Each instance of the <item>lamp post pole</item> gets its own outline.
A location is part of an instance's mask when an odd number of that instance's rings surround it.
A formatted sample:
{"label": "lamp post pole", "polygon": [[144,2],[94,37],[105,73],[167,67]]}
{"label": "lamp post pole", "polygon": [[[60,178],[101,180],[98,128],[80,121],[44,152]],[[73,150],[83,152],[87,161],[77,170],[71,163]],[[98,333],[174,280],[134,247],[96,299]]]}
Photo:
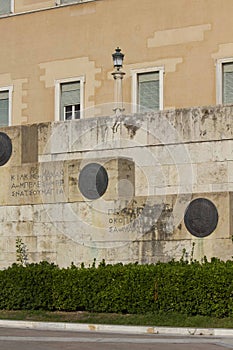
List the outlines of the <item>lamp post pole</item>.
{"label": "lamp post pole", "polygon": [[115,70],[112,74],[115,82],[114,91],[114,98],[115,106],[113,110],[117,116],[121,115],[124,110],[123,105],[123,96],[122,81],[125,74],[121,69],[123,65],[124,54],[121,53],[121,49],[118,47],[112,55],[113,59],[113,62]]}

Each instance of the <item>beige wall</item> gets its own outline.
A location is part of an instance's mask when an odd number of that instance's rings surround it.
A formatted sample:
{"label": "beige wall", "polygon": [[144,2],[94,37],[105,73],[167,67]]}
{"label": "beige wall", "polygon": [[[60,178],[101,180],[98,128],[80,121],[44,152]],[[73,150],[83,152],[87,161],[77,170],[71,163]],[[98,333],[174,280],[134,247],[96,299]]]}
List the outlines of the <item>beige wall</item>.
{"label": "beige wall", "polygon": [[14,12],[17,13],[21,13],[23,12],[36,10],[40,9],[47,8],[51,7],[55,5],[55,0],[18,0],[14,1]]}
{"label": "beige wall", "polygon": [[54,99],[54,80],[85,75],[85,89],[84,108],[91,108],[91,112],[85,115],[88,116],[108,113],[112,109],[105,110],[96,106],[113,102],[114,83],[111,74],[113,70],[111,55],[116,47],[120,46],[125,54],[124,69],[126,73],[124,80],[124,101],[130,104],[132,100],[132,85],[131,69],[164,66],[164,109],[193,106],[216,104],[216,58],[233,57],[233,31],[231,15],[233,11],[233,2],[229,0],[121,0],[105,0],[89,1],[68,6],[54,7],[54,1],[16,0],[15,11],[20,12],[50,7],[50,9],[0,18],[1,45],[0,70],[0,88],[13,85],[13,124],[31,123],[39,121],[53,121],[55,116]]}

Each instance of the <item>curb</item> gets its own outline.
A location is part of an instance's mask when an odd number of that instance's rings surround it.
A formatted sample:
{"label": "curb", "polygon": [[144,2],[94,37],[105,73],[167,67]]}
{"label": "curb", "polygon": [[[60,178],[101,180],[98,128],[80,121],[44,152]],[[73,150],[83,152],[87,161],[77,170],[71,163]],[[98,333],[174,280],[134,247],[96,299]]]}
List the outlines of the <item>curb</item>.
{"label": "curb", "polygon": [[137,334],[149,334],[187,336],[214,336],[233,337],[233,329],[209,328],[192,328],[176,327],[178,328],[170,327],[163,327],[131,326],[112,325],[92,324],[73,323],[55,322],[47,322],[25,321],[0,320],[0,327],[13,328],[40,330],[66,331],[87,332],[103,332]]}

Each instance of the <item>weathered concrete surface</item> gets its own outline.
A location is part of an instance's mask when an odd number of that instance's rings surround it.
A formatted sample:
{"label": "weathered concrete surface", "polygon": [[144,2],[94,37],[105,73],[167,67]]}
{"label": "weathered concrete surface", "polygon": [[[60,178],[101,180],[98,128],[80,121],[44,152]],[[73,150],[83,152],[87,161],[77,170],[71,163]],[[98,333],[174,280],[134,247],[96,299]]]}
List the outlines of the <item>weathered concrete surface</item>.
{"label": "weathered concrete surface", "polygon": [[[147,114],[97,118],[77,121],[36,124],[27,126],[4,128],[0,129],[11,138],[13,150],[10,160],[0,168],[1,181],[0,188],[0,267],[7,266],[16,260],[15,243],[17,237],[21,237],[28,249],[29,261],[39,261],[44,259],[66,266],[73,262],[91,264],[95,257],[100,262],[103,258],[108,262],[134,262],[147,263],[181,258],[184,249],[186,259],[217,256],[225,260],[232,257],[232,233],[233,148],[232,107],[222,107],[218,106],[168,111]],[[214,204],[218,212],[218,221],[216,229],[206,238],[197,238],[188,231],[184,223],[184,215],[191,200],[196,198],[207,198]],[[103,196],[95,200],[86,199],[79,190],[79,175],[84,166],[94,162],[104,166],[108,175],[108,187]]]}

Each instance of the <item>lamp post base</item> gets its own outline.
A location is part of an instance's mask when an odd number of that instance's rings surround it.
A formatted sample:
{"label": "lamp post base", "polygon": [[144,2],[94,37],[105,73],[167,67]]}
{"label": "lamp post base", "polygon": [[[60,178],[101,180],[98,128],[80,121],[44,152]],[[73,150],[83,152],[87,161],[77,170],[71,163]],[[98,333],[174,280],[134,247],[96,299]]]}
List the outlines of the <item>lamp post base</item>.
{"label": "lamp post base", "polygon": [[115,107],[117,108],[113,108],[113,112],[114,111],[116,116],[118,116],[122,115],[125,110],[125,108],[121,108]]}

